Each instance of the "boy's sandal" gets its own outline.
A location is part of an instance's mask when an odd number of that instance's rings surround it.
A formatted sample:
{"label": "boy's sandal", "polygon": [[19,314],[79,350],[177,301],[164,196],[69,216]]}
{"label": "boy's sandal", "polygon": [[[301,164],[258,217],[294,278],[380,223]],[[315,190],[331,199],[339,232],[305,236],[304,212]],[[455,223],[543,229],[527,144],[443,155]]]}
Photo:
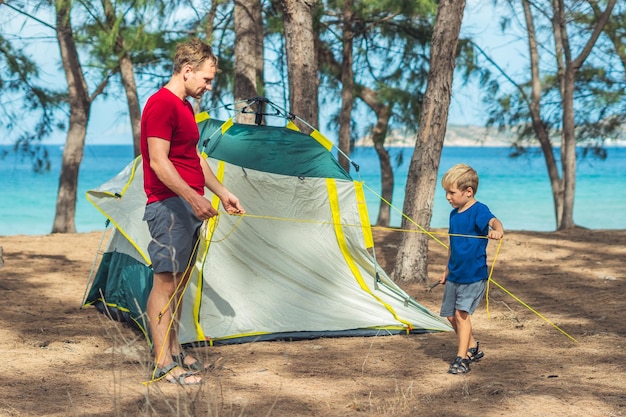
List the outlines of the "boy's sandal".
{"label": "boy's sandal", "polygon": [[195,361],[189,364],[185,364],[185,359],[188,355],[184,350],[180,354],[176,355],[172,355],[172,360],[180,366],[185,369],[195,371],[197,372],[206,370],[208,369],[200,359],[196,358],[195,357]]}
{"label": "boy's sandal", "polygon": [[476,362],[480,360],[480,359],[484,357],[484,352],[479,349],[479,341],[476,341],[476,347],[470,348],[468,350],[468,358],[470,362]]}
{"label": "boy's sandal", "polygon": [[461,374],[468,373],[470,370],[469,359],[465,359],[461,358],[463,357],[457,356],[453,362],[452,362],[448,371],[448,373],[453,374]]}
{"label": "boy's sandal", "polygon": [[193,377],[197,376],[195,372],[185,372],[175,377],[168,379],[167,376],[174,369],[179,367],[179,364],[177,362],[173,362],[168,365],[162,368],[156,367],[153,373],[153,381],[164,380],[170,383],[177,383],[183,385],[196,385],[204,383],[202,379],[191,382],[187,381],[187,378]]}

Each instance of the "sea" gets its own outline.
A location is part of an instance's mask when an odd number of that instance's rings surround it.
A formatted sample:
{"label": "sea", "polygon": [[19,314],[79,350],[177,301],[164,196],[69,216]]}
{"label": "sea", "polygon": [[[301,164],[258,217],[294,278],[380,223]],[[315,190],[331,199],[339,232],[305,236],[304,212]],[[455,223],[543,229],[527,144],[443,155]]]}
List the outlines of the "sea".
{"label": "sea", "polygon": [[[480,180],[477,199],[486,204],[508,230],[551,231],[556,229],[554,206],[545,161],[538,149],[518,157],[511,157],[511,149],[507,147],[444,147],[440,164],[439,179],[447,169],[457,163],[467,163],[478,172]],[[51,170],[38,173],[33,170],[32,161],[11,151],[11,146],[0,146],[0,182],[4,188],[0,196],[0,236],[21,235],[41,235],[50,233],[53,224],[63,148],[58,145],[47,145]],[[626,147],[609,147],[607,156],[603,159],[587,156],[578,159],[574,211],[574,220],[577,225],[592,229],[626,229],[626,191]],[[75,223],[78,232],[103,231],[107,220],[85,198],[86,191],[97,187],[116,175],[133,159],[132,147],[125,145],[86,145],[79,175]],[[358,172],[351,167],[352,177],[364,182],[370,220],[375,223],[379,211],[381,190],[379,160],[372,147],[356,147],[349,156],[359,167]],[[408,170],[413,148],[395,147],[389,149],[395,175],[391,214],[391,226],[400,226]],[[450,209],[439,181],[436,189],[431,228],[447,228]]]}

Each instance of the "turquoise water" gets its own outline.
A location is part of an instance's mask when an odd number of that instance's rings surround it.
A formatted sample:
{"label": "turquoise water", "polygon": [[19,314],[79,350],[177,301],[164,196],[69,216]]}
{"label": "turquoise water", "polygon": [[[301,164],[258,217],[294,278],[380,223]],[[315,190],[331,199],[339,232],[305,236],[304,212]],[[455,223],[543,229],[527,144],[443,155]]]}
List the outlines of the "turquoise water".
{"label": "turquoise water", "polygon": [[[539,154],[512,159],[508,157],[509,148],[473,147],[444,147],[441,163],[441,173],[456,163],[463,162],[472,166],[479,172],[480,182],[477,198],[489,206],[494,214],[502,220],[506,229],[515,230],[550,231],[556,228],[551,192],[543,157]],[[4,189],[0,198],[0,235],[26,234],[31,235],[46,234],[50,232],[54,218],[62,149],[57,146],[48,146],[52,164],[50,173],[37,174],[32,171],[30,161],[10,153],[0,160],[0,178]],[[589,158],[579,160],[574,218],[578,225],[594,229],[626,229],[626,219],[622,214],[626,205],[626,194],[622,191],[626,185],[626,148],[609,148],[606,161]],[[105,219],[84,197],[87,190],[95,188],[115,175],[132,160],[132,147],[124,145],[93,145],[85,147],[85,155],[79,175],[76,226],[79,233],[105,229]],[[375,222],[379,207],[376,194],[380,193],[380,177],[377,156],[372,148],[356,148],[350,157],[360,166],[360,173],[352,175],[365,181],[370,219]],[[400,211],[403,203],[405,184],[412,148],[393,148],[389,151],[394,161],[402,153],[404,163],[394,166],[396,182],[392,204]],[[438,184],[431,227],[446,227],[450,208]],[[400,214],[392,209],[392,226],[400,226]],[[9,147],[0,147],[0,154]],[[367,191],[368,186],[374,193]]]}
{"label": "turquoise water", "polygon": [[[447,227],[450,208],[440,184],[442,174],[456,163],[465,163],[473,167],[479,174],[479,185],[477,199],[488,205],[493,213],[502,221],[507,230],[551,231],[556,229],[556,223],[551,189],[543,155],[536,151],[531,154],[515,158],[509,157],[510,149],[506,147],[448,147],[443,150],[440,166],[439,180],[436,190],[431,227]],[[577,179],[574,209],[574,222],[580,226],[595,229],[626,229],[626,219],[623,214],[626,201],[626,194],[620,191],[626,184],[626,148],[608,148],[608,157],[604,160],[590,157],[580,158],[577,167]],[[394,189],[392,205],[401,210],[404,199],[404,191],[412,149],[390,149],[392,160],[397,159],[398,154],[403,153],[403,163],[394,169],[395,175],[400,182]],[[361,178],[379,193],[379,169],[373,165],[361,169]],[[370,160],[373,149],[359,148],[350,156],[355,160]],[[378,213],[377,203],[368,197],[368,205],[371,216]],[[392,209],[391,223],[395,226],[400,225],[400,214]]]}

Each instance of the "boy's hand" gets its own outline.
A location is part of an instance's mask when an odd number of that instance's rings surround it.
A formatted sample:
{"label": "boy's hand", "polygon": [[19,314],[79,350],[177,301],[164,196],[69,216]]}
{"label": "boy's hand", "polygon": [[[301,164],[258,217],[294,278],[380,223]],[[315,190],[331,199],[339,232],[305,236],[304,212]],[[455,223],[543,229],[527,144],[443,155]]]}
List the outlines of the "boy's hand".
{"label": "boy's hand", "polygon": [[503,238],[504,234],[504,229],[502,223],[495,217],[490,220],[489,225],[490,230],[489,231],[487,236],[491,239],[499,240]]}
{"label": "boy's hand", "polygon": [[439,283],[444,286],[447,280],[447,270],[443,272],[441,277],[439,281]]}
{"label": "boy's hand", "polygon": [[488,238],[498,240],[502,239],[504,234],[503,233],[502,231],[491,229],[488,234]]}

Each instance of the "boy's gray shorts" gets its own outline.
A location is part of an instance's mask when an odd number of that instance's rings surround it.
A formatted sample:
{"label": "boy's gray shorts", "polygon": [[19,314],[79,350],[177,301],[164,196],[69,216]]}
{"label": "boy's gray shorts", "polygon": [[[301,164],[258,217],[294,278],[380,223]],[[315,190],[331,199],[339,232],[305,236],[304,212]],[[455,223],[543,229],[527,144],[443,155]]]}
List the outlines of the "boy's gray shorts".
{"label": "boy's gray shorts", "polygon": [[448,281],[444,284],[444,291],[440,315],[442,317],[451,317],[455,315],[455,311],[465,311],[471,315],[476,309],[485,294],[487,283],[487,279],[468,284],[460,284]]}
{"label": "boy's gray shorts", "polygon": [[195,256],[198,244],[199,229],[202,221],[196,217],[190,205],[180,197],[174,197],[149,204],[145,207],[144,219],[147,223],[152,239],[148,246],[148,252],[151,260],[154,273],[170,272],[177,273],[184,272],[190,262],[191,258]]}

